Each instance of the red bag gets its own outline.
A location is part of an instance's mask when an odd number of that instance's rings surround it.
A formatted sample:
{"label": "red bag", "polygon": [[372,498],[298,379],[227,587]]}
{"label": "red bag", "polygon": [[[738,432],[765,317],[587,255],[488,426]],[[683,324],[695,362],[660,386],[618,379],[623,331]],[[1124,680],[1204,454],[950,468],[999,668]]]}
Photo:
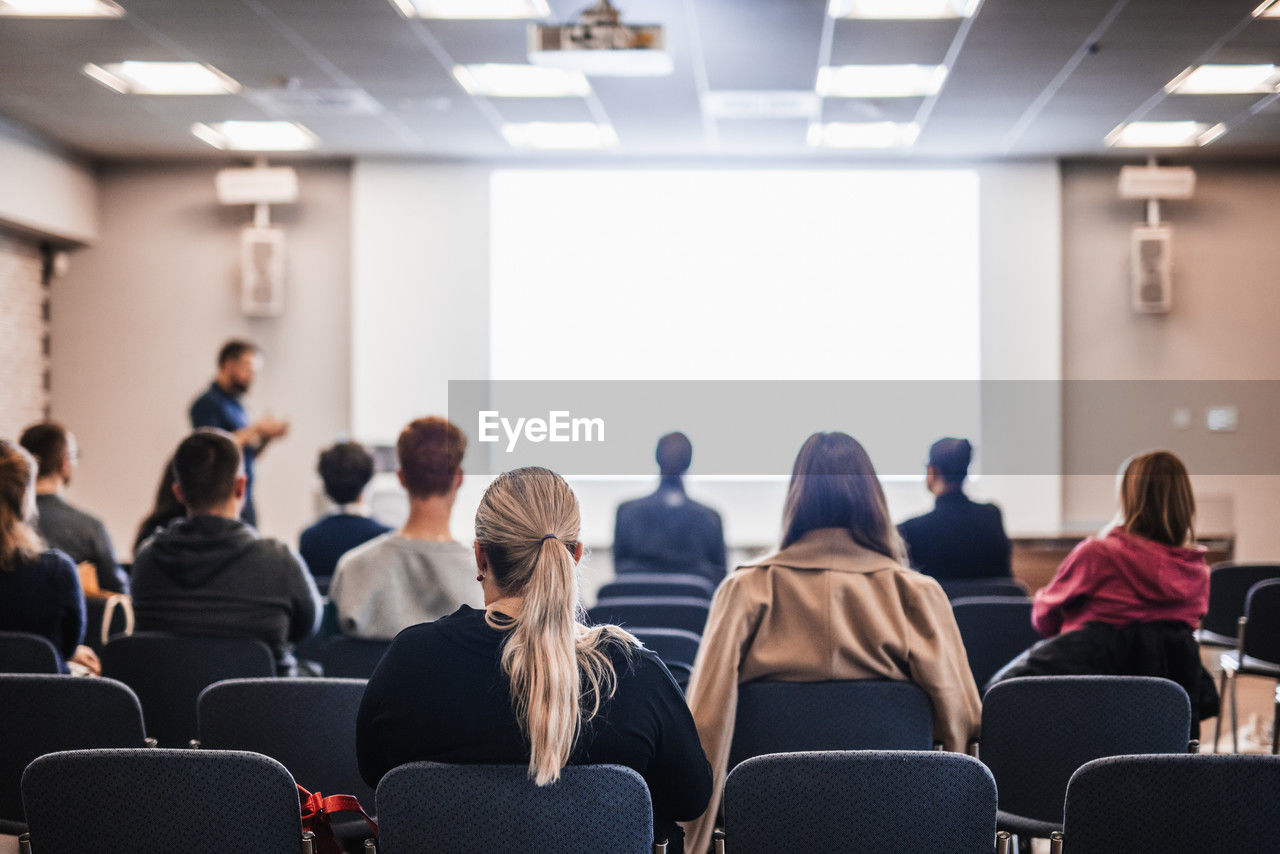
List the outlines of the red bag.
{"label": "red bag", "polygon": [[365,811],[356,797],[348,795],[338,795],[324,796],[319,792],[311,793],[299,785],[300,805],[303,830],[314,834],[314,854],[344,854],[334,833],[330,817],[333,813],[350,811],[359,813],[365,820],[374,838],[378,837],[378,828],[375,822]]}

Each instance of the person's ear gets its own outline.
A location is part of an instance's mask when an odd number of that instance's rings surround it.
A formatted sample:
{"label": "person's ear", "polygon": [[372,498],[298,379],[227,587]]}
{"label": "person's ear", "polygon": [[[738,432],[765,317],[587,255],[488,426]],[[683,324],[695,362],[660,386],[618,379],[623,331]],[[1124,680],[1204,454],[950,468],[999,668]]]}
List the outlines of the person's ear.
{"label": "person's ear", "polygon": [[452,488],[455,492],[460,488],[463,482],[463,473],[461,469],[459,469],[454,476]]}
{"label": "person's ear", "polygon": [[397,468],[396,473],[398,481],[402,487],[407,488],[407,486],[404,473],[402,469]]}
{"label": "person's ear", "polygon": [[176,481],[171,486],[172,492],[177,501],[185,507],[186,505],[186,501],[179,485]]}
{"label": "person's ear", "polygon": [[65,480],[70,480],[73,473],[74,465],[72,458],[70,454],[65,454],[62,459],[61,465],[59,471],[60,476]]}
{"label": "person's ear", "polygon": [[583,543],[579,541],[575,543],[572,554],[575,562],[580,562],[583,552]]}
{"label": "person's ear", "polygon": [[234,483],[233,492],[234,498],[238,501],[243,501],[247,492],[247,476],[242,473],[237,475]]}
{"label": "person's ear", "polygon": [[476,564],[479,572],[482,576],[488,569],[488,562],[487,555],[478,540],[473,543],[473,548]]}

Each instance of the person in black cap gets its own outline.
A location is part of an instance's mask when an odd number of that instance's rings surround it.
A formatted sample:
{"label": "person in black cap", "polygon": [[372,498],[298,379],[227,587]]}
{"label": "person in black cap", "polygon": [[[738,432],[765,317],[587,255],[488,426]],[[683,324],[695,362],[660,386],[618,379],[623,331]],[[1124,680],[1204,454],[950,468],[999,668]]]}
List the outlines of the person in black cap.
{"label": "person in black cap", "polygon": [[899,525],[899,531],[907,547],[910,567],[941,580],[1004,577],[1011,577],[1011,544],[1004,530],[1001,510],[995,505],[974,502],[966,496],[963,489],[972,455],[972,444],[965,439],[942,438],[930,446],[925,485],[935,497],[935,508],[931,512],[905,521]]}

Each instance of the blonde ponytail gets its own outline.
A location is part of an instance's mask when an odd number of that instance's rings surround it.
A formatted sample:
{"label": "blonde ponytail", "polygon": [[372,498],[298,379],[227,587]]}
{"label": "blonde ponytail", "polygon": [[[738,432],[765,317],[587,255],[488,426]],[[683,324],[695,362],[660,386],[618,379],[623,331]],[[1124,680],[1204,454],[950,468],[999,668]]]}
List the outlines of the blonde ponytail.
{"label": "blonde ponytail", "polygon": [[639,644],[629,634],[614,626],[585,627],[578,620],[581,610],[575,557],[580,521],[577,499],[562,478],[545,468],[522,468],[501,475],[490,485],[476,513],[476,538],[484,550],[496,583],[505,593],[524,597],[520,615],[510,622],[494,625],[509,629],[500,661],[509,679],[514,713],[531,745],[529,775],[539,786],[555,782],[570,758],[578,734],[616,687],[616,675],[605,646],[613,641],[628,649]]}

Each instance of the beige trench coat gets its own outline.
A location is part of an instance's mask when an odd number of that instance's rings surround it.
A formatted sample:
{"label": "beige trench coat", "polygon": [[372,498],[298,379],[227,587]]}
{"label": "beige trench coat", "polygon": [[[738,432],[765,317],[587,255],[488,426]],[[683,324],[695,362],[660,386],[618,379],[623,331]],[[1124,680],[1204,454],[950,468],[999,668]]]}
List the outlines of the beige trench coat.
{"label": "beige trench coat", "polygon": [[755,680],[812,681],[882,678],[913,681],[925,690],[932,702],[935,740],[951,751],[963,752],[979,733],[981,702],[948,599],[936,581],[856,544],[847,529],[829,528],[811,531],[792,545],[756,563],[738,568],[725,579],[716,592],[686,696],[715,780],[711,805],[702,817],[685,825],[687,853],[702,854],[708,847],[724,783],[734,727],[739,683]]}

